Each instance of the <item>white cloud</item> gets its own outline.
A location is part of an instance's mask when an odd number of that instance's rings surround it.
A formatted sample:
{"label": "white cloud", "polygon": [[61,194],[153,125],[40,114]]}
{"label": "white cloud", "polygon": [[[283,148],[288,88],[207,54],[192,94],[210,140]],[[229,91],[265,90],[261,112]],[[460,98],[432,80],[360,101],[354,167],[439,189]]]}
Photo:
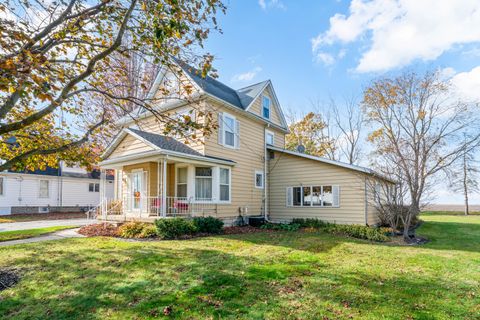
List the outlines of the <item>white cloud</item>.
{"label": "white cloud", "polygon": [[322,52],[318,52],[315,57],[316,62],[320,62],[324,64],[322,65],[329,66],[335,63],[335,59],[334,56],[328,53]]}
{"label": "white cloud", "polygon": [[458,96],[464,100],[471,102],[480,102],[480,66],[478,66],[469,71],[458,73],[453,76],[450,81],[456,91]]}
{"label": "white cloud", "polygon": [[420,59],[425,61],[434,60],[457,44],[464,44],[480,42],[480,1],[476,0],[370,0],[352,0],[349,9],[349,15],[336,14],[330,18],[330,28],[325,32],[312,39],[312,52],[324,51],[326,47],[338,43],[346,44],[361,40],[367,40],[369,44],[368,49],[363,53],[355,70],[361,72],[384,71],[407,65],[416,59]]}
{"label": "white cloud", "polygon": [[266,10],[270,8],[274,8],[279,9],[286,10],[286,6],[284,5],[282,1],[278,0],[259,0],[258,3],[260,7],[264,10]]}
{"label": "white cloud", "polygon": [[231,80],[233,82],[243,82],[250,81],[254,79],[258,73],[262,71],[262,68],[260,67],[255,67],[255,68],[251,70],[244,73],[234,75]]}

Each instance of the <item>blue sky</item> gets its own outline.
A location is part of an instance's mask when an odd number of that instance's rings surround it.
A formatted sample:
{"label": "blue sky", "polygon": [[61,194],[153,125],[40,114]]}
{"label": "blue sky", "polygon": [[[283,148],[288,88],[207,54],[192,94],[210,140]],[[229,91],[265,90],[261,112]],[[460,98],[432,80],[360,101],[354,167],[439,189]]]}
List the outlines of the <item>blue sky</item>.
{"label": "blue sky", "polygon": [[[224,34],[212,34],[206,45],[205,49],[216,56],[214,64],[218,71],[221,81],[236,88],[271,78],[283,109],[300,113],[312,110],[311,100],[319,100],[325,103],[332,97],[338,100],[355,95],[361,99],[362,90],[372,79],[387,74],[395,74],[406,68],[421,72],[427,70],[441,70],[464,98],[480,101],[480,0],[327,0],[317,1],[257,0],[230,1],[226,2],[228,7],[227,14],[218,20]],[[445,186],[438,187],[436,203],[461,203],[462,199],[460,195],[453,197]],[[472,202],[480,203],[480,195],[475,195]]]}
{"label": "blue sky", "polygon": [[[356,95],[361,96],[362,89],[371,79],[386,73],[394,73],[406,68],[422,71],[428,69],[444,69],[449,76],[463,78],[468,95],[475,95],[469,86],[480,83],[480,70],[473,69],[480,65],[480,8],[477,1],[425,1],[425,5],[412,8],[414,1],[375,0],[371,1],[328,0],[320,1],[254,0],[233,1],[226,1],[228,7],[227,14],[218,20],[224,34],[212,34],[205,48],[216,56],[215,65],[219,72],[220,80],[236,88],[267,79],[271,79],[284,109],[305,110],[311,109],[310,100],[318,98],[326,102],[331,97],[339,99],[346,96]],[[370,54],[387,57],[386,61],[381,58],[377,61],[364,64],[359,71],[363,56]],[[312,40],[320,37],[321,45],[314,50]],[[375,50],[383,41],[388,42],[385,49]],[[430,18],[425,20],[422,14],[423,9]],[[473,20],[470,24],[460,22],[468,19]],[[413,30],[413,35],[409,35],[408,30]],[[388,35],[381,37],[382,32]]]}

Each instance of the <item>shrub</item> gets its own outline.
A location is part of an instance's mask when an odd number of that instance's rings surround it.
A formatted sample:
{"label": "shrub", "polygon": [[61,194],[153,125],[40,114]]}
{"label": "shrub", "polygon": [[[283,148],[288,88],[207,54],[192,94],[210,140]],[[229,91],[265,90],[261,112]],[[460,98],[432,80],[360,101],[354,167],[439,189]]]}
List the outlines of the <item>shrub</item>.
{"label": "shrub", "polygon": [[169,219],[156,219],[155,224],[157,230],[157,234],[161,237],[165,239],[175,239],[184,236],[192,235],[197,232],[197,228],[193,221],[182,218],[173,218]]}
{"label": "shrub", "polygon": [[217,234],[222,233],[224,224],[222,220],[212,217],[196,217],[192,220],[197,229],[199,233],[206,233]]}
{"label": "shrub", "polygon": [[321,220],[312,218],[302,219],[304,218],[294,218],[291,223],[300,225],[301,228],[314,228],[318,229],[323,228],[329,224]]}
{"label": "shrub", "polygon": [[146,223],[139,222],[133,221],[135,222],[128,222],[120,226],[118,230],[118,236],[125,238],[148,238],[156,236],[156,229],[153,225]]}
{"label": "shrub", "polygon": [[296,224],[292,223],[291,224],[275,223],[267,223],[263,225],[259,228],[266,229],[274,230],[289,231],[296,231],[301,227],[300,224]]}
{"label": "shrub", "polygon": [[384,242],[389,240],[389,237],[386,235],[389,233],[389,229],[385,228],[376,228],[360,225],[347,225],[333,224],[325,222],[321,220],[315,219],[293,219],[291,225],[298,225],[299,227],[307,229],[310,233],[314,229],[315,229],[334,234],[340,234],[348,236],[355,238],[364,239],[373,241]]}

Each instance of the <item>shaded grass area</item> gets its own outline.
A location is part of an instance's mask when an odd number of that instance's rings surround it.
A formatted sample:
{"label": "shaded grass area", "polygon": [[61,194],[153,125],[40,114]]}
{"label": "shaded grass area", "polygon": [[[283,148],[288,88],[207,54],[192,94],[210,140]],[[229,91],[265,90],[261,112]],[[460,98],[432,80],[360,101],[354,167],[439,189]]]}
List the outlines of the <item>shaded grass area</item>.
{"label": "shaded grass area", "polygon": [[[432,241],[423,247],[398,246],[374,243],[318,233],[282,232],[220,236],[180,241],[129,242],[108,238],[84,238],[0,248],[0,268],[17,267],[22,275],[22,281],[16,286],[0,293],[0,318],[17,319],[100,319],[151,319],[164,318],[187,319],[427,319],[480,319],[480,243],[480,217],[459,217],[425,216],[425,223],[418,232]],[[166,306],[171,306],[171,315],[165,316],[163,311]]]}
{"label": "shaded grass area", "polygon": [[50,233],[61,230],[75,228],[74,226],[53,226],[55,227],[50,227],[34,229],[22,230],[8,231],[0,232],[0,242],[14,240],[30,238]]}

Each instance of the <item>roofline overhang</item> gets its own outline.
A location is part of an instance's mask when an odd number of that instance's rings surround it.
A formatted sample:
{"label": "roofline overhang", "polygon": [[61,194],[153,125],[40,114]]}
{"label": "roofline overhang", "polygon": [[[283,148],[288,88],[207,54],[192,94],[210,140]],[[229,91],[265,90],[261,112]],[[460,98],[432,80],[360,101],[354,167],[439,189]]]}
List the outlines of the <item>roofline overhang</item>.
{"label": "roofline overhang", "polygon": [[386,181],[397,185],[397,182],[382,175],[378,173],[371,169],[364,167],[350,164],[342,162],[319,157],[301,153],[269,145],[268,144],[267,149],[288,154],[309,159],[324,163],[329,164],[336,166],[341,167],[366,174]]}
{"label": "roofline overhang", "polygon": [[123,165],[127,163],[138,163],[150,161],[154,161],[166,157],[172,160],[181,160],[179,161],[187,160],[187,162],[208,163],[220,164],[230,166],[235,166],[236,163],[234,161],[212,158],[207,157],[203,156],[191,155],[173,151],[162,149],[155,150],[119,157],[102,161],[98,164],[102,167],[110,165]]}

